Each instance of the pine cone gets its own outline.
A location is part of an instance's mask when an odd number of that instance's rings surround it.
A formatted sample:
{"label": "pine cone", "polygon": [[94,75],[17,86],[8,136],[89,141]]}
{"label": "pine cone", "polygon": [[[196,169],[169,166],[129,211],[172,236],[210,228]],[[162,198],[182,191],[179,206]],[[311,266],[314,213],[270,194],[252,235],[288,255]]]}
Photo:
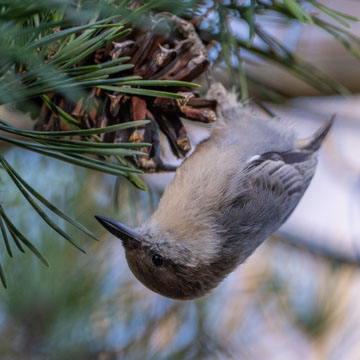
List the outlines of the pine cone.
{"label": "pine cone", "polygon": [[[185,128],[182,123],[181,118],[207,123],[212,122],[216,120],[215,110],[216,102],[205,99],[185,88],[174,88],[170,90],[182,95],[184,99],[174,99],[124,94],[96,89],[92,89],[88,97],[82,99],[75,104],[57,95],[52,95],[52,101],[77,119],[82,128],[103,127],[133,120],[150,120],[150,123],[142,127],[104,134],[101,139],[106,142],[150,142],[153,147],[140,149],[148,155],[135,157],[130,159],[136,166],[147,172],[173,170],[173,168],[162,163],[160,156],[159,129],[163,132],[169,141],[172,151],[176,157],[183,158],[189,151],[191,147]],[[134,68],[112,75],[116,77],[137,75],[146,80],[170,80],[193,81],[206,71],[209,65],[206,49],[196,32],[195,27],[189,22],[170,14],[164,13],[154,16],[149,29],[136,29],[126,38],[120,42],[115,42],[97,50],[86,64],[97,64],[127,56],[131,57]],[[43,105],[40,118],[35,127],[40,130],[65,130],[66,126],[52,113]]]}

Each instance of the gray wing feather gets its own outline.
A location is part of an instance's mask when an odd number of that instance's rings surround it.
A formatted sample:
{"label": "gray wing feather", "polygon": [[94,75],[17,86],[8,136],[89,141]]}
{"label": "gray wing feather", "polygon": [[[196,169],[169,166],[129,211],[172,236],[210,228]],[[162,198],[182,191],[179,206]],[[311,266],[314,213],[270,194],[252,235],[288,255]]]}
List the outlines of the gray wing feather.
{"label": "gray wing feather", "polygon": [[281,153],[272,152],[264,154],[249,162],[244,170],[243,182],[237,185],[238,189],[237,195],[233,192],[226,197],[220,207],[216,220],[219,235],[226,239],[223,244],[223,254],[231,259],[234,254],[241,254],[237,261],[241,262],[254,251],[257,246],[280,227],[290,215],[297,205],[313,177],[317,163],[316,154],[310,151],[297,150]]}
{"label": "gray wing feather", "polygon": [[[297,195],[301,196],[307,187],[315,171],[317,161],[316,156],[313,152],[297,150],[281,153],[275,153],[273,152],[264,154],[255,160],[249,163],[245,170],[254,190],[262,190],[276,194],[281,196],[286,203],[287,197],[291,197]],[[255,189],[261,185],[262,189]]]}
{"label": "gray wing feather", "polygon": [[[270,211],[275,218],[274,222],[284,222],[298,203],[309,184],[315,172],[317,161],[315,153],[308,151],[295,150],[282,153],[267,153],[262,155],[257,159],[249,163],[245,171],[248,172],[247,176],[250,182],[251,188],[254,195],[252,201],[258,202],[257,197],[263,204],[255,204],[266,211]],[[279,214],[275,216],[275,212]]]}

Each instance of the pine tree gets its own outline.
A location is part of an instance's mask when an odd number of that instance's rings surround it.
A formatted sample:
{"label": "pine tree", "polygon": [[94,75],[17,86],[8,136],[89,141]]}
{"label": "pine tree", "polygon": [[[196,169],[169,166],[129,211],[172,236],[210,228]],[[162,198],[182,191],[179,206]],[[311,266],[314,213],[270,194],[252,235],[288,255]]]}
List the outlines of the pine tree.
{"label": "pine tree", "polygon": [[[0,120],[0,139],[18,147],[80,166],[125,178],[141,190],[146,190],[146,185],[138,175],[143,171],[150,172],[174,170],[172,166],[162,162],[159,139],[159,131],[165,133],[175,157],[184,158],[191,146],[181,119],[210,123],[216,120],[216,103],[203,97],[204,92],[196,83],[200,77],[211,78],[211,71],[225,64],[232,84],[236,86],[244,103],[249,101],[249,86],[256,87],[266,99],[282,101],[283,95],[247,75],[242,54],[245,50],[267,61],[275,63],[320,91],[347,94],[347,89],[341,84],[298,57],[260,26],[256,16],[269,13],[276,14],[279,20],[314,24],[329,33],[359,59],[358,38],[346,29],[348,22],[355,21],[354,17],[333,10],[316,1],[278,0],[224,1],[154,0],[150,1],[104,0],[94,3],[87,1],[46,1],[14,0],[0,4],[0,103],[30,113],[35,120],[34,130],[19,129]],[[60,210],[32,188],[4,157],[0,156],[1,166],[36,212],[59,234],[77,247],[73,239],[48,216],[40,204],[90,236],[96,238],[90,231]],[[0,228],[7,252],[11,256],[10,239],[21,252],[26,246],[46,265],[46,260],[27,237],[16,227],[0,202]],[[248,25],[247,40],[238,37],[231,28],[231,19],[241,20]],[[338,22],[338,26],[304,10],[303,3],[310,4],[324,15]],[[0,266],[1,280],[6,287],[5,277]],[[23,139],[9,137],[14,133]],[[261,105],[253,96],[250,100]]]}

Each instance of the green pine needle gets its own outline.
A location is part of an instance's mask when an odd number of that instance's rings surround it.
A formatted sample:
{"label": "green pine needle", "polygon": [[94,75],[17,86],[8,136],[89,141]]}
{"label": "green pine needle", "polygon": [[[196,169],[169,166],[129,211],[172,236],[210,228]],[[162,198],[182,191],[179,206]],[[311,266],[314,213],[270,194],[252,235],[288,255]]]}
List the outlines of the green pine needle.
{"label": "green pine needle", "polygon": [[103,86],[98,86],[98,88],[111,91],[122,93],[138,95],[146,96],[159,97],[168,98],[179,99],[183,99],[184,97],[183,96],[179,94],[161,91],[144,89],[142,88],[133,88],[114,86],[107,86],[101,85]]}
{"label": "green pine needle", "polygon": [[[10,166],[3,157],[0,157],[0,160],[8,174],[16,186],[36,212],[40,215],[47,224],[68,241],[82,252],[85,253],[85,251],[76,244],[71,237],[67,234],[52,221],[31,196],[30,194],[34,195],[46,205],[50,205],[50,203],[45,199],[37,193],[21,178],[22,181],[20,183],[20,177]],[[85,231],[86,233],[90,235],[97,240],[97,238],[78,223],[77,227],[81,226],[81,230]],[[61,213],[54,205],[49,206],[46,207],[50,208],[57,214]],[[65,214],[61,214],[64,219],[69,219]],[[24,184],[27,184],[26,189],[24,185]],[[75,222],[71,221],[73,223]]]}
{"label": "green pine needle", "polygon": [[0,278],[4,288],[7,289],[7,284],[4,272],[1,263],[0,266]]}
{"label": "green pine needle", "polygon": [[0,205],[0,215],[4,220],[9,230],[13,235],[15,237],[33,253],[45,266],[49,267],[49,263],[46,259],[34,245],[17,229],[7,216],[1,204]]}
{"label": "green pine needle", "polygon": [[0,227],[2,236],[4,241],[5,247],[9,256],[10,257],[12,258],[13,256],[11,248],[7,234],[4,223],[0,215]]}

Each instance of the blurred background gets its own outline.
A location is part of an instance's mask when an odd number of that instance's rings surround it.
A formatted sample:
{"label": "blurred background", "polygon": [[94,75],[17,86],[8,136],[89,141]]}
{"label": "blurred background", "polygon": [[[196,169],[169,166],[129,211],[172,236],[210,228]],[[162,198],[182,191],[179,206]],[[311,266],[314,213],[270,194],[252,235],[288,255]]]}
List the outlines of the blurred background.
{"label": "blurred background", "polygon": [[[351,95],[322,94],[275,66],[252,59],[250,54],[245,66],[250,75],[256,77],[291,98],[281,104],[266,102],[266,106],[277,115],[291,120],[301,136],[309,135],[333,114],[337,113],[335,126],[320,152],[318,171],[302,201],[287,223],[209,295],[195,301],[182,302],[170,300],[153,293],[137,281],[128,268],[120,241],[109,236],[94,220],[94,214],[112,217],[132,226],[139,224],[154,211],[164,188],[173,175],[147,175],[143,177],[149,186],[149,192],[141,191],[125,180],[120,180],[115,191],[115,177],[84,169],[0,143],[0,151],[29,184],[66,213],[74,217],[99,236],[101,242],[95,242],[73,230],[65,221],[58,223],[86,249],[86,256],[60,238],[26,203],[4,171],[0,167],[0,200],[11,218],[38,246],[51,265],[48,269],[29,252],[23,255],[15,251],[12,259],[6,256],[2,248],[1,262],[7,275],[8,290],[0,289],[0,360],[30,359],[89,360],[142,359],[262,359],[286,360],[309,359],[354,360],[360,358],[360,270],[360,63],[341,45],[315,26],[298,24],[275,24],[265,19],[263,25],[298,55],[317,65],[352,91]],[[13,125],[31,128],[33,124],[25,116],[1,106],[0,117]],[[324,4],[352,15],[360,16],[360,2],[324,0]],[[196,144],[208,133],[208,127],[185,122],[191,143]],[[214,75],[225,83],[231,84],[225,65],[220,64]],[[351,26],[351,33],[360,34],[360,26],[358,21]],[[250,88],[250,97],[257,91]]]}

